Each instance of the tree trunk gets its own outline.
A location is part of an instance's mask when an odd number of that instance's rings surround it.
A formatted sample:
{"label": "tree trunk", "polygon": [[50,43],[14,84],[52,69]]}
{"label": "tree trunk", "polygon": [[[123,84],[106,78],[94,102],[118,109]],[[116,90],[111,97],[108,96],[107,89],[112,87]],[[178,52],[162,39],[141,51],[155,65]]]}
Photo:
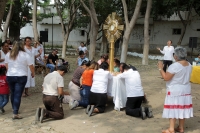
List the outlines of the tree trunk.
{"label": "tree trunk", "polygon": [[66,56],[66,49],[67,43],[69,36],[69,32],[67,32],[64,36],[62,47],[62,58],[64,59]]}
{"label": "tree trunk", "polygon": [[121,55],[122,45],[122,39],[120,38],[119,48],[117,52],[117,56]]}
{"label": "tree trunk", "polygon": [[103,45],[104,45],[103,53],[106,54],[108,53],[108,44],[107,40],[106,40]]}
{"label": "tree trunk", "polygon": [[37,27],[37,0],[33,0],[33,12],[32,16],[33,22],[33,29],[34,39],[35,41],[39,41],[39,37]]}
{"label": "tree trunk", "polygon": [[2,41],[4,42],[6,40],[9,26],[10,26],[10,22],[12,17],[13,12],[13,8],[14,4],[13,6],[13,0],[11,0],[11,4],[10,5],[8,14],[6,18],[6,23],[5,21],[3,32]]}
{"label": "tree trunk", "polygon": [[0,28],[1,26],[4,15],[5,9],[7,1],[8,0],[0,0]]}
{"label": "tree trunk", "polygon": [[[190,19],[190,15],[192,11],[193,7],[193,2],[195,1],[192,1],[191,5],[190,3],[189,11],[186,21],[184,20],[183,19],[180,13],[180,10],[177,11],[179,17],[183,25],[183,30],[179,39],[178,43],[177,44],[178,46],[182,44],[181,43],[185,34],[186,30],[188,24]],[[180,6],[178,5],[177,5],[178,7]]]}
{"label": "tree trunk", "polygon": [[10,24],[9,31],[9,38],[13,40],[18,40],[20,37],[20,26],[17,26]]}
{"label": "tree trunk", "polygon": [[145,15],[144,26],[144,42],[143,55],[142,64],[144,65],[148,65],[148,61],[149,49],[149,39],[150,41],[149,36],[149,21],[150,15],[152,4],[152,0],[148,0],[147,2],[147,6]]}
{"label": "tree trunk", "polygon": [[106,51],[105,50],[107,46],[106,47],[107,41],[107,40],[103,31],[102,40],[100,52],[100,56],[108,52]]}
{"label": "tree trunk", "polygon": [[104,48],[103,41],[101,43],[99,55],[101,56],[103,53]]}
{"label": "tree trunk", "polygon": [[130,37],[130,31],[131,33],[130,29],[126,29],[123,37],[122,49],[121,53],[121,57],[120,62],[124,62],[125,64],[127,56],[128,44]]}
{"label": "tree trunk", "polygon": [[179,46],[180,46],[186,31],[186,27],[188,26],[183,26],[183,32],[182,30],[181,35],[177,44]]}
{"label": "tree trunk", "polygon": [[124,62],[126,62],[127,54],[128,47],[128,43],[130,38],[130,35],[135,24],[137,20],[140,10],[141,4],[142,4],[142,0],[137,0],[137,2],[135,8],[134,13],[129,23],[128,16],[127,5],[125,0],[122,0],[123,8],[124,12],[124,16],[126,27],[123,38],[122,49],[121,56],[121,60],[119,61]]}
{"label": "tree trunk", "polygon": [[94,60],[95,55],[96,41],[97,36],[99,27],[97,24],[96,25],[92,19],[91,17],[91,24],[90,39],[90,43],[89,58],[90,60]]}

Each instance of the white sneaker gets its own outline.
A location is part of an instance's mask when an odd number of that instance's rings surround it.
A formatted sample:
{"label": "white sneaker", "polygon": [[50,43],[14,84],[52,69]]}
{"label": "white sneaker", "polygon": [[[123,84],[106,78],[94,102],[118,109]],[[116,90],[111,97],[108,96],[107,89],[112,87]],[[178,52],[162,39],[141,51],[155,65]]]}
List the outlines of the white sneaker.
{"label": "white sneaker", "polygon": [[72,110],[78,106],[79,105],[78,101],[74,100],[75,101],[71,101],[70,100],[69,105],[70,110]]}

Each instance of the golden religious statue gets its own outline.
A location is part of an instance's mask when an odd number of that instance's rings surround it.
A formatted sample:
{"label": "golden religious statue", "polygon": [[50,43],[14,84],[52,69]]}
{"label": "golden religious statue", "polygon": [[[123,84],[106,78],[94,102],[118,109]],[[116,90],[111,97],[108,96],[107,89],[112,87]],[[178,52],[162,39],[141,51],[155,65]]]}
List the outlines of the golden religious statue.
{"label": "golden religious statue", "polygon": [[105,24],[103,26],[104,32],[106,37],[110,44],[109,55],[109,71],[113,72],[114,66],[114,44],[117,40],[118,39],[119,39],[124,28],[124,25],[122,25],[122,21],[120,17],[115,13],[117,12],[112,12],[112,14],[109,14],[106,20],[105,19]]}

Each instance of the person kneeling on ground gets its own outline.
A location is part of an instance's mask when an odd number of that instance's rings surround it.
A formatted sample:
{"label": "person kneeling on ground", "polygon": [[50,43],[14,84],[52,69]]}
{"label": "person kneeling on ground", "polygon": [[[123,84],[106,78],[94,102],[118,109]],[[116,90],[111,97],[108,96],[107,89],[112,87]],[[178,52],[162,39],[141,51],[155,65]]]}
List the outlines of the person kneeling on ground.
{"label": "person kneeling on ground", "polygon": [[78,100],[70,101],[69,106],[71,110],[79,106],[81,106],[85,108],[88,106],[89,102],[90,89],[91,89],[93,77],[94,70],[98,70],[99,65],[98,64],[97,62],[92,62],[90,66],[87,68],[86,69],[83,73],[80,79],[80,83],[81,85],[80,90],[81,100],[77,101]]}
{"label": "person kneeling on ground", "polygon": [[138,71],[133,71],[127,64],[123,63],[121,63],[121,67],[122,65],[123,67],[124,72],[120,74],[116,75],[120,78],[124,78],[125,80],[126,91],[127,95],[126,110],[126,115],[129,115],[135,117],[139,117],[141,116],[144,121],[147,115],[150,119],[152,116],[152,109],[148,107],[142,107],[141,105],[144,98],[144,96],[143,87],[142,87],[140,75]]}
{"label": "person kneeling on ground", "polygon": [[86,110],[86,114],[88,114],[88,116],[91,116],[92,113],[103,113],[105,110],[107,99],[107,92],[108,80],[113,78],[112,77],[112,76],[108,70],[109,64],[107,62],[103,62],[102,64],[101,62],[100,68],[99,70],[95,70],[93,74],[93,81],[92,86],[90,92],[89,101],[89,105],[88,105]]}
{"label": "person kneeling on ground", "polygon": [[40,121],[42,123],[45,118],[63,119],[64,115],[63,109],[62,108],[61,103],[58,98],[58,95],[69,95],[69,93],[63,91],[64,83],[63,77],[66,72],[67,74],[67,70],[66,66],[62,65],[57,67],[57,71],[52,72],[45,76],[44,81],[42,87],[43,85],[43,102],[45,106],[46,109],[37,108],[35,118],[36,121]]}

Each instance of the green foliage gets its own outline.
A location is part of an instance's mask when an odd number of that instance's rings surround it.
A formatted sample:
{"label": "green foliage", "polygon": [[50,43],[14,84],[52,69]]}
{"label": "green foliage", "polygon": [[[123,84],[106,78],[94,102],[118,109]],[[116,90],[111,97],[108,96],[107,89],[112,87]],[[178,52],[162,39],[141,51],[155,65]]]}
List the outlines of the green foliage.
{"label": "green foliage", "polygon": [[38,0],[37,6],[42,7],[46,7],[50,4],[50,0],[41,0],[43,1]]}
{"label": "green foliage", "polygon": [[152,11],[152,17],[153,15],[154,19],[156,19],[160,16],[165,16],[170,17],[170,16],[178,11],[188,11],[191,5],[192,5],[192,7],[196,8],[197,12],[198,10],[200,15],[200,1],[198,0],[153,0]]}
{"label": "green foliage", "polygon": [[41,21],[45,18],[52,18],[50,17],[57,15],[53,13],[48,14],[42,13],[38,13],[37,16],[37,20],[40,21]]}
{"label": "green foliage", "polygon": [[[118,15],[122,16],[123,11],[122,10],[122,5],[121,0],[117,1],[118,0],[95,0],[94,3],[95,8],[97,16],[99,23],[100,24],[102,24],[105,20],[107,18],[108,14],[111,14],[113,12],[117,12]],[[75,22],[75,27],[87,27],[90,22],[90,17],[86,10],[81,6],[79,9],[79,14],[78,12],[77,18]],[[88,1],[85,1],[85,3],[90,9]]]}

